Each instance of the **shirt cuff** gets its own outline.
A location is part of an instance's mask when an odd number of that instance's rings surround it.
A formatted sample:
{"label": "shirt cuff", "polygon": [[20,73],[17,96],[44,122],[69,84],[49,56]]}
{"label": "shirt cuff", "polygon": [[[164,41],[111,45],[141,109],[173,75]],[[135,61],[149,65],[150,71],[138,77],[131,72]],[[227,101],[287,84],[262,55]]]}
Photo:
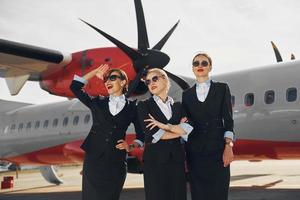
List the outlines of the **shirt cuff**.
{"label": "shirt cuff", "polygon": [[181,138],[185,141],[189,140],[188,139],[188,135],[192,132],[193,128],[190,124],[186,123],[180,123],[179,126],[184,130],[186,134],[182,135]]}
{"label": "shirt cuff", "polygon": [[154,143],[158,142],[163,135],[164,135],[165,131],[163,129],[159,129],[156,133],[152,135],[153,138],[152,143]]}
{"label": "shirt cuff", "polygon": [[86,82],[88,81],[84,78],[77,75],[74,75],[73,81],[74,80],[78,81],[84,84],[88,83]]}
{"label": "shirt cuff", "polygon": [[137,139],[135,139],[134,142],[135,142],[141,147],[145,146],[143,145],[145,144],[141,141]]}
{"label": "shirt cuff", "polygon": [[232,140],[233,141],[237,140],[236,139],[236,138],[233,132],[231,131],[225,131],[224,136],[224,138],[228,138]]}

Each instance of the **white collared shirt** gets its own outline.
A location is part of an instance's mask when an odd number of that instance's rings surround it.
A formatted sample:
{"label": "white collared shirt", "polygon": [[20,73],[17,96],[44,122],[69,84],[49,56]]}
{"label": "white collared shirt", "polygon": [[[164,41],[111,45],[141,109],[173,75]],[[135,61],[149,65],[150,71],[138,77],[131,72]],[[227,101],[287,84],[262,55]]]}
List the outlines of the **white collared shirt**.
{"label": "white collared shirt", "polygon": [[[153,94],[153,98],[156,103],[160,109],[167,119],[168,120],[170,120],[172,116],[172,107],[170,107],[174,104],[174,100],[169,95],[167,98],[166,102],[163,102],[158,96],[154,95]],[[193,130],[193,127],[191,126],[187,123],[180,123],[179,125],[186,133],[186,134],[181,136],[183,140],[187,141],[189,133]],[[165,132],[163,129],[159,129],[152,137],[153,137],[152,143],[154,143],[158,142]]]}
{"label": "white collared shirt", "polygon": [[172,110],[171,106],[174,104],[174,100],[169,95],[167,98],[166,102],[163,102],[158,96],[154,95],[153,94],[153,98],[156,103],[167,119],[167,121],[168,119],[169,121],[172,116]]}
{"label": "white collared shirt", "polygon": [[204,102],[207,97],[210,87],[211,83],[211,79],[209,79],[206,81],[201,83],[197,82],[196,85],[196,94],[199,101]]}
{"label": "white collared shirt", "polygon": [[124,107],[126,103],[126,99],[124,94],[120,96],[114,96],[110,95],[109,98],[109,107],[110,113],[114,116],[118,114]]}

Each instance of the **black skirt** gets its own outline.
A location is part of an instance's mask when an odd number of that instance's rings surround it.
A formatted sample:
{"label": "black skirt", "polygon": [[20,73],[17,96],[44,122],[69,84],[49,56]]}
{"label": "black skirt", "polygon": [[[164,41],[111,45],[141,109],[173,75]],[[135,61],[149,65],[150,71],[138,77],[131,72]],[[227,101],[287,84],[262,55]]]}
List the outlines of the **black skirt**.
{"label": "black skirt", "polygon": [[187,200],[186,193],[186,184],[185,167],[184,162],[169,161],[165,163],[154,162],[148,161],[144,161],[144,183],[146,198],[146,200]]}
{"label": "black skirt", "polygon": [[196,152],[190,153],[192,152],[187,152],[187,162],[188,166],[192,200],[204,199],[219,200],[228,200],[228,194],[230,179],[230,166],[226,167],[223,166],[223,161],[222,159],[223,151],[214,153],[214,155],[202,155]]}
{"label": "black skirt", "polygon": [[126,162],[122,161],[118,162],[113,162],[109,160],[105,160],[93,157],[86,154],[85,157],[83,167],[82,193],[82,200],[118,200],[124,184],[126,176]]}

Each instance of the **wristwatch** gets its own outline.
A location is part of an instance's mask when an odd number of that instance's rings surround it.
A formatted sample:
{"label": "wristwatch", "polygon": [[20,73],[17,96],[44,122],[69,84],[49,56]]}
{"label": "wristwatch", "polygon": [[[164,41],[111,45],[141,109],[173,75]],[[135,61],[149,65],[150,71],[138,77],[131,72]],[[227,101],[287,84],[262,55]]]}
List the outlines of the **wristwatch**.
{"label": "wristwatch", "polygon": [[231,141],[226,141],[226,145],[230,146],[231,147],[235,146],[233,145],[235,144]]}

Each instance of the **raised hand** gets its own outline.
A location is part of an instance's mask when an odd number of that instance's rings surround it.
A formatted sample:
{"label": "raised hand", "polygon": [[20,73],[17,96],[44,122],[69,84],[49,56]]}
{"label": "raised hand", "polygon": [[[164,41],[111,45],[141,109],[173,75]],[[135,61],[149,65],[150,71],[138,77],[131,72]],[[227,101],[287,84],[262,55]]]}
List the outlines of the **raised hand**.
{"label": "raised hand", "polygon": [[108,71],[109,67],[107,64],[101,64],[99,67],[89,72],[82,77],[87,80],[88,80],[92,78],[96,75],[99,78],[103,80],[105,73]]}
{"label": "raised hand", "polygon": [[105,73],[108,71],[109,67],[107,64],[102,64],[96,69],[95,70],[95,74],[98,78],[103,80],[104,78]]}

